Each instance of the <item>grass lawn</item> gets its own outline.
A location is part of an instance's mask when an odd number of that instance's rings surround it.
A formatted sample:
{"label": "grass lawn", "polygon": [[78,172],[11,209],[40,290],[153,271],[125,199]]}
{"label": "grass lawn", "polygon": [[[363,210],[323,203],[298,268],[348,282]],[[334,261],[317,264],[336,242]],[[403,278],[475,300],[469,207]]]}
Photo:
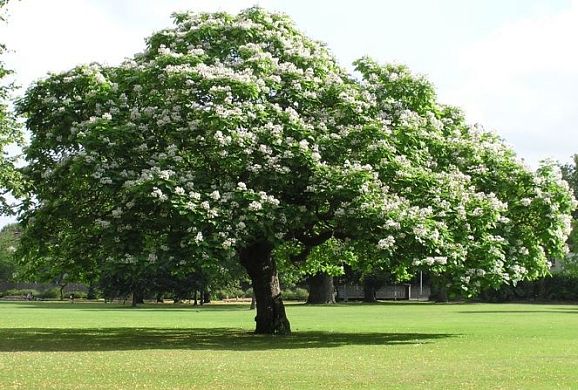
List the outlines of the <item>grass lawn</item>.
{"label": "grass lawn", "polygon": [[569,305],[384,303],[372,305],[356,304],[325,306],[288,305],[288,311],[295,335],[287,337],[252,336],[253,315],[245,305],[214,304],[200,308],[190,306],[150,305],[134,309],[126,306],[85,303],[5,303],[0,303],[0,389],[173,389],[393,389],[397,388],[446,389],[469,388],[515,389],[576,388],[578,384],[578,306]]}

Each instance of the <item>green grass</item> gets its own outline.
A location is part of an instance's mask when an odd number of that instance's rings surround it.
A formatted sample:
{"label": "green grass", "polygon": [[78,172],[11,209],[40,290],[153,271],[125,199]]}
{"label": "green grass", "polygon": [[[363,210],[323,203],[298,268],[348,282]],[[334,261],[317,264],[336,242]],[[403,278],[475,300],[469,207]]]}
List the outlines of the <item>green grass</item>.
{"label": "green grass", "polygon": [[0,303],[0,389],[197,389],[393,389],[397,388],[444,389],[472,388],[519,389],[576,388],[578,384],[578,305],[524,305],[395,303],[322,306],[289,305],[287,310],[295,334],[286,338],[251,335],[253,314],[243,305],[211,305],[199,308],[189,306],[151,305],[135,309],[117,304]]}

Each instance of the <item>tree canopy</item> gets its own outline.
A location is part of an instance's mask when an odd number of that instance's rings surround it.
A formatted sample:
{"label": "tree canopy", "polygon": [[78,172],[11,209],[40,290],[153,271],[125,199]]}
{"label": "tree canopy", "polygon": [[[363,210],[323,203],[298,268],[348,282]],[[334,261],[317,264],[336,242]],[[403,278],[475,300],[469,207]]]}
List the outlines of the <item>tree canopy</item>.
{"label": "tree canopy", "polygon": [[290,262],[299,263],[330,238],[342,241],[356,255],[346,257],[359,269],[389,269],[401,279],[422,268],[442,276],[451,287],[472,295],[481,287],[536,277],[548,271],[547,259],[563,254],[574,198],[552,163],[534,172],[524,166],[497,136],[467,124],[459,110],[438,104],[432,85],[403,66],[380,65],[365,57],[354,64],[359,75],[352,76],[339,66],[325,45],[303,36],[288,17],[252,7],[236,15],[183,13],[174,15],[176,27],[157,32],[148,39],[146,50],[119,66],[83,65],[37,82],[18,104],[32,135],[26,154],[28,165],[24,170],[30,196],[24,207],[21,254],[32,269],[48,262],[80,276],[107,265],[135,271],[164,264],[190,273],[200,269],[218,277],[245,268],[251,278],[257,299],[257,333],[287,333],[291,330],[283,310],[273,249],[290,246]]}

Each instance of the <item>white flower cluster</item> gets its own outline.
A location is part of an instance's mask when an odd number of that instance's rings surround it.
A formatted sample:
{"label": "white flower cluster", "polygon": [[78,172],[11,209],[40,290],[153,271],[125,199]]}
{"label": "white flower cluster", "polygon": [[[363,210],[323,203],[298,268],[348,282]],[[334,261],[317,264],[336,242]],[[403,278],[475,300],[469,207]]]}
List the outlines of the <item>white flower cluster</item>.
{"label": "white flower cluster", "polygon": [[391,248],[395,243],[395,239],[394,237],[390,235],[383,239],[381,239],[379,240],[377,245],[378,249],[383,250]]}
{"label": "white flower cluster", "polygon": [[431,256],[420,260],[416,258],[413,262],[413,266],[421,266],[425,265],[429,266],[438,265],[443,265],[447,264],[448,257],[444,256],[437,256],[431,257]]}
{"label": "white flower cluster", "polygon": [[168,200],[168,196],[167,195],[163,193],[161,189],[155,186],[151,192],[151,196],[154,198],[158,198],[161,202]]}

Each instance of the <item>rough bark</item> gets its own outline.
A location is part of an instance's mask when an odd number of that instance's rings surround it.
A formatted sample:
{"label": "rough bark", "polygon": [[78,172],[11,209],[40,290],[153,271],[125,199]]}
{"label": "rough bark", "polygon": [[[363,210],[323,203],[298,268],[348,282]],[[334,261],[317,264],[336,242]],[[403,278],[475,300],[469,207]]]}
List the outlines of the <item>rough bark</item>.
{"label": "rough bark", "polygon": [[447,281],[440,277],[438,278],[433,278],[432,280],[430,300],[433,300],[441,303],[449,301],[449,298],[447,285]]}
{"label": "rough bark", "polygon": [[87,298],[89,300],[93,300],[97,298],[96,294],[96,290],[94,286],[91,283],[88,287]]}
{"label": "rough bark", "polygon": [[308,278],[309,290],[309,295],[307,300],[307,304],[335,304],[335,299],[333,277],[323,272],[320,272]]}
{"label": "rough bark", "polygon": [[209,290],[205,290],[203,296],[203,303],[211,303],[211,294]]}
{"label": "rough bark", "polygon": [[372,303],[377,302],[376,293],[376,289],[374,285],[370,283],[364,283],[363,288],[364,292],[364,296],[363,301],[368,303]]}
{"label": "rough bark", "polygon": [[364,299],[362,301],[372,303],[377,301],[377,291],[385,284],[386,280],[383,278],[376,276],[368,275],[363,278]]}
{"label": "rough bark", "polygon": [[136,305],[139,304],[144,304],[144,294],[142,291],[136,290],[132,292],[132,301],[131,305],[134,307],[138,306]]}
{"label": "rough bark", "polygon": [[272,256],[273,245],[266,241],[260,241],[252,244],[242,249],[239,254],[241,263],[247,271],[251,279],[256,301],[257,312],[255,317],[256,325],[255,334],[266,334],[287,335],[291,333],[290,324],[287,318],[281,295],[279,280],[275,262]]}

